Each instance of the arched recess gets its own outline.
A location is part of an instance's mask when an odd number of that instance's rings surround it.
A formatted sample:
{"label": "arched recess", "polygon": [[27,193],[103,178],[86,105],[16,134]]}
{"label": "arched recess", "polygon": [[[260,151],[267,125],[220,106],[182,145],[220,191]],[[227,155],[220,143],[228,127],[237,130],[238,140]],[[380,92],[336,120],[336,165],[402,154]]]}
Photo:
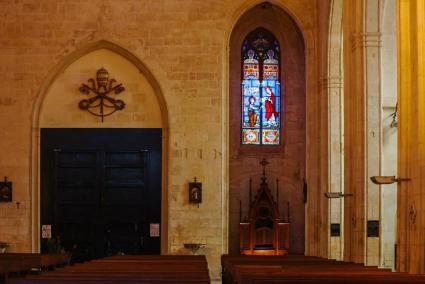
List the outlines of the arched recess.
{"label": "arched recess", "polygon": [[[291,15],[276,5],[268,3],[262,3],[245,12],[239,19],[234,27],[230,38],[229,71],[229,130],[228,134],[229,146],[229,253],[237,253],[239,249],[239,236],[238,227],[240,213],[243,219],[247,214],[249,198],[249,179],[252,178],[253,195],[258,187],[261,174],[260,160],[265,157],[270,163],[267,169],[268,183],[274,194],[276,177],[280,179],[280,193],[279,202],[282,218],[287,220],[289,211],[289,217],[292,224],[291,231],[291,252],[298,253],[304,253],[305,228],[305,216],[302,190],[303,180],[306,176],[306,48],[302,32]],[[241,100],[241,51],[242,43],[247,34],[259,27],[263,27],[272,33],[279,42],[281,49],[281,65],[282,125],[282,142],[280,146],[262,146],[240,145],[240,134],[241,122],[240,118]],[[240,211],[239,200],[242,205],[242,213]],[[290,210],[287,209],[288,200],[290,205]]]}
{"label": "arched recess", "polygon": [[[166,254],[169,252],[168,243],[168,169],[168,145],[169,129],[167,105],[160,86],[158,82],[143,62],[136,56],[127,50],[109,41],[101,40],[84,46],[68,55],[51,70],[42,85],[33,108],[32,120],[30,168],[30,181],[32,200],[31,218],[32,226],[32,251],[36,252],[40,251],[40,161],[40,133],[42,109],[48,95],[55,83],[71,65],[87,55],[98,52],[101,57],[103,52],[112,54],[112,57],[120,57],[122,61],[127,61],[127,65],[137,69],[146,82],[154,96],[154,100],[159,109],[159,113],[158,117],[162,131],[162,169],[161,192],[161,254]],[[125,119],[115,125],[106,123],[103,127],[137,127],[137,123],[128,126],[122,123]],[[94,120],[84,125],[76,125],[76,127],[102,127],[101,125],[94,126],[96,122]],[[95,76],[95,74],[90,73],[91,77],[83,77],[79,78],[79,84],[84,82],[88,79]],[[75,85],[76,94],[78,92],[78,85]],[[98,64],[104,64],[100,59]],[[73,127],[68,125],[64,127]],[[97,70],[89,70],[93,72]],[[53,123],[52,127],[56,127]]]}

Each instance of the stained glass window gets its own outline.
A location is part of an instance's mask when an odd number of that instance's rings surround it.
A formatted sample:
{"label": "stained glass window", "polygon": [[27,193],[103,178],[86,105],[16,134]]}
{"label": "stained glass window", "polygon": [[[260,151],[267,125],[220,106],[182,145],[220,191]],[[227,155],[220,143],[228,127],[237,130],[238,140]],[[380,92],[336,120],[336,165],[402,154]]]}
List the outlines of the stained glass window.
{"label": "stained glass window", "polygon": [[242,46],[242,110],[242,144],[247,145],[280,145],[281,137],[281,118],[280,73],[279,69],[280,55],[279,45],[275,37],[268,31],[262,28],[258,28],[250,33],[245,39]]}

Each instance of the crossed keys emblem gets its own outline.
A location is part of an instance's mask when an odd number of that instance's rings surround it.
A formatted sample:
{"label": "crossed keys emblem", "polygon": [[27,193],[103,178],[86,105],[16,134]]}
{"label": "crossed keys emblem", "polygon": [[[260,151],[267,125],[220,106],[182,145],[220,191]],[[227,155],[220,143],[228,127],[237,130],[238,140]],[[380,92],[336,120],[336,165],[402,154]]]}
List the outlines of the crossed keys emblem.
{"label": "crossed keys emblem", "polygon": [[118,99],[118,100],[112,98],[108,95],[113,91],[116,95],[126,90],[122,84],[114,85],[117,81],[114,79],[109,79],[109,74],[107,70],[102,68],[97,71],[96,76],[96,81],[92,78],[87,81],[92,85],[90,86],[83,83],[78,90],[85,95],[90,95],[90,93],[94,93],[96,95],[88,99],[84,99],[79,102],[79,107],[81,110],[85,110],[94,115],[101,117],[102,122],[104,121],[104,117],[110,115],[119,110],[124,109],[125,105],[124,101]]}

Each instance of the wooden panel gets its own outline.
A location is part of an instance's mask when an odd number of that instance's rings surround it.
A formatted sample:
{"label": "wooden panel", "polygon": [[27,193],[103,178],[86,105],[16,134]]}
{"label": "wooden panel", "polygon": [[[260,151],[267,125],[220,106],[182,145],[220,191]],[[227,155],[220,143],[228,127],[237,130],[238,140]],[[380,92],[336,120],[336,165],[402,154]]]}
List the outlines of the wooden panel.
{"label": "wooden panel", "polygon": [[279,223],[278,226],[278,235],[279,245],[279,249],[289,249],[289,238],[290,234],[289,229],[289,224],[287,223]]}
{"label": "wooden panel", "polygon": [[241,223],[239,227],[240,229],[240,248],[242,249],[246,249],[246,250],[250,249],[250,224],[248,223]]}

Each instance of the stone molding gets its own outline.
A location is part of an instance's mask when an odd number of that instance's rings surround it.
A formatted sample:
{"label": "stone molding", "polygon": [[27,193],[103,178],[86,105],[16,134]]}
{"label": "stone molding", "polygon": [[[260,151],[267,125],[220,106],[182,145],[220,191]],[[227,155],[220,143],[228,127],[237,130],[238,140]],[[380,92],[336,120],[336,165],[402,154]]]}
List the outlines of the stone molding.
{"label": "stone molding", "polygon": [[382,33],[380,32],[364,32],[360,33],[350,33],[351,50],[354,51],[358,49],[366,48],[371,47],[382,47]]}
{"label": "stone molding", "polygon": [[322,78],[319,80],[319,84],[320,88],[329,89],[336,89],[334,88],[341,89],[343,86],[343,77],[325,77],[327,78]]}

